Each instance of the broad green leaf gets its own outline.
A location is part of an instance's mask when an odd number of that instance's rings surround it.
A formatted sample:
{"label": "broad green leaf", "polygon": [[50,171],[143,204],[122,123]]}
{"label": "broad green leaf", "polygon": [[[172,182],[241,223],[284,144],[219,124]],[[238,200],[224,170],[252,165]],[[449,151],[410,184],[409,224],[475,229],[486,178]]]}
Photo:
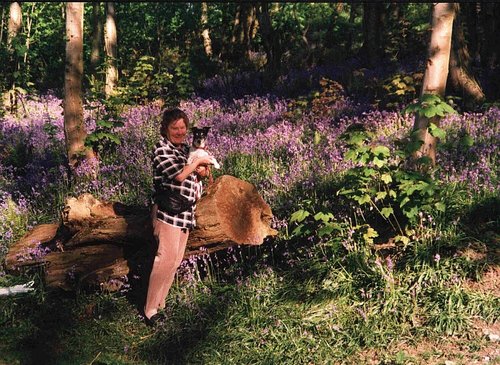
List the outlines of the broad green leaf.
{"label": "broad green leaf", "polygon": [[368,203],[371,201],[371,197],[368,195],[366,194],[364,195],[360,198],[359,198],[358,202],[360,205]]}
{"label": "broad green leaf", "polygon": [[315,216],[314,214],[314,218],[316,221],[320,220],[326,223],[330,221],[334,218],[334,215],[332,213],[328,213],[318,212]]}
{"label": "broad green leaf", "polygon": [[376,166],[380,168],[383,167],[386,163],[386,161],[378,158],[379,157],[374,157],[373,162]]}
{"label": "broad green leaf", "polygon": [[437,138],[444,139],[446,136],[446,132],[442,129],[437,126],[433,123],[430,123],[429,128],[428,128],[431,135]]}
{"label": "broad green leaf", "polygon": [[435,116],[436,116],[438,110],[437,108],[433,106],[430,106],[426,108],[420,113],[422,114],[427,118],[431,118]]}
{"label": "broad green leaf", "polygon": [[385,191],[378,191],[376,195],[376,199],[381,200],[385,198],[387,196],[387,192]]}
{"label": "broad green leaf", "polygon": [[377,146],[373,148],[372,147],[372,152],[377,155],[381,154],[385,156],[389,156],[390,155],[390,151],[388,147],[384,146]]}
{"label": "broad green leaf", "polygon": [[304,210],[299,210],[295,212],[294,212],[291,217],[290,220],[291,223],[296,222],[300,223],[301,222],[307,218],[310,214],[308,211]]}
{"label": "broad green leaf", "polygon": [[386,184],[388,184],[392,182],[393,181],[391,175],[389,174],[382,174],[381,176],[381,180]]}
{"label": "broad green leaf", "polygon": [[392,213],[393,215],[394,211],[392,207],[385,207],[381,209],[381,214],[386,218],[388,218]]}

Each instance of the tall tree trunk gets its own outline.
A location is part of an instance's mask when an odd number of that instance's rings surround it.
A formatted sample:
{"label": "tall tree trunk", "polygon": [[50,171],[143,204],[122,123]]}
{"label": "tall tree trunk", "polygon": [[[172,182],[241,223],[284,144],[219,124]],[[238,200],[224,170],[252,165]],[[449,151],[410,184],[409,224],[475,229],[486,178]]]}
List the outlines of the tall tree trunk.
{"label": "tall tree trunk", "polygon": [[13,39],[17,36],[21,29],[22,23],[22,10],[19,2],[13,2],[10,4],[9,13],[8,31],[7,38],[7,47],[9,51],[12,51],[12,43]]}
{"label": "tall tree trunk", "polygon": [[262,37],[263,46],[266,54],[267,61],[266,65],[267,69],[271,71],[275,71],[277,67],[275,56],[276,47],[274,33],[269,12],[269,2],[261,2],[258,14],[259,19],[260,29]]}
{"label": "tall tree trunk", "polygon": [[478,17],[478,8],[480,8],[480,4],[476,3],[465,3],[461,5],[461,11],[465,16],[461,19],[465,18],[466,22],[466,28],[468,44],[469,49],[471,58],[473,63],[477,63],[480,58],[480,52],[479,54],[480,46],[479,37],[478,30],[479,32]]}
{"label": "tall tree trunk", "polygon": [[10,72],[9,90],[4,93],[2,97],[3,107],[12,113],[17,109],[16,78],[14,75],[18,74],[20,67],[18,55],[14,48],[13,43],[21,30],[22,24],[22,10],[19,2],[12,2],[9,7],[9,18],[7,32],[7,51],[9,55],[8,69]]}
{"label": "tall tree trunk", "polygon": [[92,151],[84,146],[86,135],[83,118],[82,88],[83,66],[83,12],[84,4],[77,2],[68,2],[66,5],[66,58],[64,92],[64,127],[69,166],[73,169],[76,167],[83,157],[89,159],[93,157]]}
{"label": "tall tree trunk", "polygon": [[471,61],[469,52],[465,38],[462,22],[462,18],[460,10],[459,4],[455,4],[456,18],[453,24],[452,41],[452,47],[450,57],[450,71],[449,75],[450,83],[454,90],[461,93],[463,101],[463,105],[467,108],[471,108],[475,104],[481,103],[485,98],[484,92],[476,80],[469,71]]}
{"label": "tall tree trunk", "polygon": [[117,50],[117,33],[114,2],[106,2],[106,14],[105,37],[106,61],[106,72],[105,93],[107,97],[113,94],[118,81],[118,72],[116,64]]}
{"label": "tall tree trunk", "polygon": [[[455,12],[455,6],[451,3],[434,3],[432,6],[431,36],[428,51],[428,58],[422,86],[421,95],[428,94],[437,94],[444,98],[450,57],[453,23]],[[415,135],[418,140],[424,142],[414,156],[415,159],[425,156],[429,157],[434,165],[436,161],[436,147],[437,139],[429,133],[428,128],[431,122],[437,125],[439,125],[439,117],[428,118],[421,116],[417,112],[414,125]]]}
{"label": "tall tree trunk", "polygon": [[5,21],[5,7],[3,4],[2,6],[1,22],[0,29],[0,44],[4,43],[3,42],[4,27]]}
{"label": "tall tree trunk", "polygon": [[484,42],[481,51],[481,63],[483,68],[485,67],[491,70],[495,67],[498,61],[498,55],[496,49],[498,41],[497,25],[498,21],[496,17],[495,11],[499,4],[486,2],[480,4],[480,16],[483,32],[482,31]]}
{"label": "tall tree trunk", "polygon": [[208,23],[208,6],[207,2],[202,2],[201,5],[201,19],[202,33],[201,33],[203,41],[205,53],[207,57],[211,58],[213,54],[211,40],[209,32]]}
{"label": "tall tree trunk", "polygon": [[350,10],[349,11],[349,24],[350,26],[347,35],[345,50],[345,54],[347,55],[352,54],[352,48],[354,36],[354,27],[355,19],[357,14],[358,4],[354,3],[350,3],[349,6]]}
{"label": "tall tree trunk", "polygon": [[366,61],[367,65],[372,66],[376,65],[381,60],[383,51],[381,45],[382,39],[381,32],[382,28],[381,24],[383,21],[383,8],[386,4],[376,3],[363,3],[363,36],[364,40],[362,48],[362,53]]}
{"label": "tall tree trunk", "polygon": [[28,56],[28,52],[30,48],[31,44],[31,34],[33,19],[33,15],[36,3],[34,2],[33,1],[30,12],[29,11],[26,23],[26,42],[25,40],[26,50],[24,56],[23,62],[24,62],[26,69],[26,73],[29,73]]}
{"label": "tall tree trunk", "polygon": [[96,71],[100,61],[101,53],[100,55],[102,44],[103,32],[103,28],[101,14],[101,2],[92,2],[92,40],[91,44],[90,67],[90,71],[92,76],[96,77]]}

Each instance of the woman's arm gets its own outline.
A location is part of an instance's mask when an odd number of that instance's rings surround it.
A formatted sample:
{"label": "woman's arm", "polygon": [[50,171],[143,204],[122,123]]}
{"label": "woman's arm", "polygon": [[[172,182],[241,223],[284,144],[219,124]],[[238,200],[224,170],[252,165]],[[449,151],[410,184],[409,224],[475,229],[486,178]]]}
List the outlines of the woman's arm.
{"label": "woman's arm", "polygon": [[185,180],[189,175],[195,171],[198,166],[203,165],[207,165],[211,163],[211,158],[209,157],[205,157],[197,159],[190,164],[186,164],[181,172],[177,175],[176,175],[174,179],[179,182],[181,182]]}

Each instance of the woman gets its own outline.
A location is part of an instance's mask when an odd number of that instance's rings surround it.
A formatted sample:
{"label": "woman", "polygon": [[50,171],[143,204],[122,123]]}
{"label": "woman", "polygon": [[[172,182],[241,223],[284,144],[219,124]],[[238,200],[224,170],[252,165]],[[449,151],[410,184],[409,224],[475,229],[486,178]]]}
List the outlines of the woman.
{"label": "woman", "polygon": [[[187,165],[189,147],[185,142],[186,135],[189,127],[189,121],[187,115],[179,109],[173,109],[164,111],[160,130],[161,138],[155,147],[153,159],[153,180],[155,188],[155,203],[152,210],[154,236],[158,244],[149,281],[147,296],[144,311],[145,318],[148,325],[153,325],[162,318],[158,311],[165,308],[165,301],[175,276],[176,271],[183,258],[190,229],[195,226],[195,202],[201,195],[201,182],[198,178],[208,176],[209,157],[199,159]],[[182,195],[190,203],[181,213],[173,213],[168,206],[158,206],[158,198],[160,191],[168,191]]]}

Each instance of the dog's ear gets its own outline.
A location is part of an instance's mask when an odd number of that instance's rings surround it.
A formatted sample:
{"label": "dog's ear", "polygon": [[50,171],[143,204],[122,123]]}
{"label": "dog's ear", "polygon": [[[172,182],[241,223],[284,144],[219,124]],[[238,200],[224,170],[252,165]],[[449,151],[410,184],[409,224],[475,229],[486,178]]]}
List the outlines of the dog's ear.
{"label": "dog's ear", "polygon": [[195,126],[193,126],[192,128],[191,126],[191,130],[193,133],[200,129],[202,129]]}
{"label": "dog's ear", "polygon": [[203,131],[206,133],[208,133],[211,128],[210,126],[205,126],[207,127],[203,127]]}

